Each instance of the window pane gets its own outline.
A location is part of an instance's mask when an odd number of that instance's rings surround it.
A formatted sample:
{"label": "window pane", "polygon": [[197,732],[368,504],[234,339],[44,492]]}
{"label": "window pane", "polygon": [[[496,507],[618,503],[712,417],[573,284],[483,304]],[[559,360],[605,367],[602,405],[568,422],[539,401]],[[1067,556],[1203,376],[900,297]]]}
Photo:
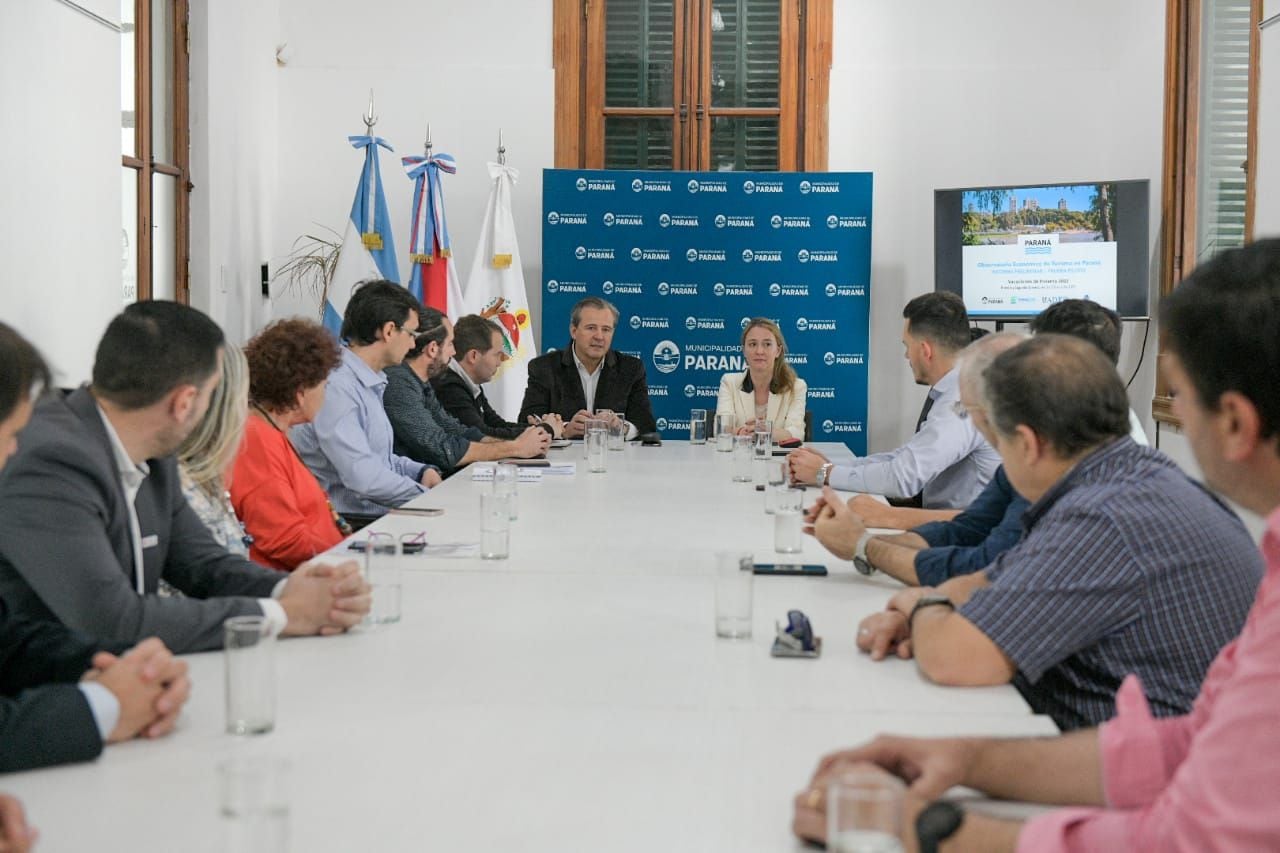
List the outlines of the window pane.
{"label": "window pane", "polygon": [[712,120],[710,169],[724,171],[778,171],[778,118],[758,118],[714,116]]}
{"label": "window pane", "polygon": [[606,7],[606,45],[605,106],[628,107],[672,106],[674,62],[674,0],[608,0]]}
{"label": "window pane", "polygon": [[1196,257],[1199,262],[1225,249],[1243,245],[1245,236],[1245,214],[1248,105],[1250,10],[1250,0],[1204,0],[1202,15],[1198,156],[1196,191]]}
{"label": "window pane", "polygon": [[777,107],[779,102],[780,13],[778,0],[723,0],[714,4],[711,25],[711,102],[713,107]]}
{"label": "window pane", "polygon": [[136,58],[135,53],[135,13],[133,0],[121,0],[121,108],[122,154],[129,156],[136,156],[135,124],[136,126],[135,105]]}
{"label": "window pane", "polygon": [[122,297],[125,306],[137,301],[137,249],[138,245],[137,224],[138,171],[127,167],[122,169]]}
{"label": "window pane", "polygon": [[604,168],[609,169],[656,169],[669,170],[673,168],[673,120],[665,118],[643,118],[607,116],[605,120],[605,149]]}
{"label": "window pane", "polygon": [[150,35],[152,58],[151,91],[151,134],[155,162],[173,164],[172,141],[173,65],[173,0],[146,0],[151,5]]}
{"label": "window pane", "polygon": [[152,279],[152,299],[174,300],[176,296],[175,278],[177,178],[155,173],[153,180],[151,237]]}

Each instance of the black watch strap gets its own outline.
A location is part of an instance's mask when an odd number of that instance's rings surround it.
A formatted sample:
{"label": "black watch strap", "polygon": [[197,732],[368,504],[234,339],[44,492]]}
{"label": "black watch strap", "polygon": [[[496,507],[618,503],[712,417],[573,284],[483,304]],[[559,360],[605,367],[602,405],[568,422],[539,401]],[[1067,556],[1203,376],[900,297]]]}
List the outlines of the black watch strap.
{"label": "black watch strap", "polygon": [[908,617],[908,625],[912,625],[916,614],[922,609],[934,606],[943,606],[955,611],[955,604],[948,597],[940,595],[925,595],[917,600]]}
{"label": "black watch strap", "polygon": [[955,834],[962,824],[964,817],[964,810],[955,803],[943,799],[927,805],[917,816],[915,827],[920,853],[937,853],[939,843]]}

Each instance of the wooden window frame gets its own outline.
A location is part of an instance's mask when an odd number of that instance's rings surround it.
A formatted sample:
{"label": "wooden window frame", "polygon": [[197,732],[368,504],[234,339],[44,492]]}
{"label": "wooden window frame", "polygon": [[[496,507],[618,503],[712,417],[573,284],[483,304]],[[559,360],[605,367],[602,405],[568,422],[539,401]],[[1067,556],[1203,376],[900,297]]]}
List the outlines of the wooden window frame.
{"label": "wooden window frame", "polygon": [[[1168,0],[1166,12],[1166,55],[1164,121],[1164,161],[1162,191],[1161,271],[1159,290],[1161,298],[1167,295],[1192,271],[1196,255],[1197,171],[1198,167],[1200,46],[1202,0]],[[1249,49],[1250,57],[1246,156],[1245,241],[1252,241],[1256,186],[1254,166],[1256,162],[1260,25],[1262,18],[1262,0],[1251,0]],[[1165,355],[1162,335],[1157,361],[1156,391],[1152,403],[1152,415],[1157,424],[1182,425],[1172,410],[1172,398],[1159,366]]]}
{"label": "wooden window frame", "polygon": [[[706,120],[713,114],[729,116],[779,115],[780,126],[793,115],[799,132],[795,137],[782,132],[779,138],[779,171],[825,171],[828,161],[829,82],[832,57],[833,0],[781,0],[780,81],[778,109],[724,108],[706,109]],[[604,14],[596,14],[607,0],[553,0],[553,64],[555,75],[555,167],[560,168],[603,168],[591,151],[603,154],[602,123],[587,120],[588,110],[603,108],[604,90],[603,64],[591,65],[590,56],[603,50]],[[684,103],[691,105],[683,132],[677,125],[673,147],[673,170],[687,169],[688,161],[709,160],[710,133],[695,135],[692,124],[700,119],[694,112],[698,99],[693,91],[685,91]],[[675,16],[709,14],[709,0],[677,0]],[[646,108],[608,109],[609,115],[670,116],[674,108]],[[683,80],[683,32],[677,27],[674,79]],[[703,27],[703,56],[709,52],[710,28]],[[690,150],[696,138],[702,150],[696,154]],[[686,90],[695,85],[686,81]]]}
{"label": "wooden window frame", "polygon": [[135,0],[135,156],[122,155],[122,166],[136,171],[135,189],[137,201],[136,241],[137,263],[137,302],[153,299],[153,241],[152,237],[153,177],[158,174],[175,178],[175,203],[174,292],[177,301],[188,305],[190,299],[189,263],[190,249],[190,193],[194,186],[190,183],[189,76],[189,0],[165,0],[172,4],[170,39],[173,54],[173,103],[170,111],[171,163],[158,163],[154,158],[152,94],[153,88],[152,13],[150,0]]}

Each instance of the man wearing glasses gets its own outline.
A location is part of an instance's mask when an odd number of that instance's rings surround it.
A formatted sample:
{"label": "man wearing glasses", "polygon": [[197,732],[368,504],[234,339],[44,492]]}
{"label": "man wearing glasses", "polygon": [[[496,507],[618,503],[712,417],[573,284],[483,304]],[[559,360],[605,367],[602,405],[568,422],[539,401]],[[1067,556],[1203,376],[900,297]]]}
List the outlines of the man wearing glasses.
{"label": "man wearing glasses", "polygon": [[324,403],[314,422],[293,427],[289,438],[328,494],[336,510],[357,525],[383,515],[389,509],[404,503],[442,481],[438,469],[393,453],[393,429],[382,403],[387,380],[383,370],[401,363],[414,344],[422,305],[405,288],[381,279],[358,285],[348,305],[341,330],[343,341],[342,362],[329,377]]}

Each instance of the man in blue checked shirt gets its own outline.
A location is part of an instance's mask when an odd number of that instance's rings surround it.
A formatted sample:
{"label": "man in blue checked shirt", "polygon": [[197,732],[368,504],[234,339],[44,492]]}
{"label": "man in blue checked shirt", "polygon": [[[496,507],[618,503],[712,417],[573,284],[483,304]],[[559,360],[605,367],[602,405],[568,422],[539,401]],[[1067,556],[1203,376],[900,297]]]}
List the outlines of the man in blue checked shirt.
{"label": "man in blue checked shirt", "polygon": [[1114,367],[1096,347],[1076,338],[1042,334],[998,355],[984,374],[989,410],[986,414],[1010,483],[1032,504],[1023,515],[1024,538],[981,572],[931,587],[904,590],[892,599],[886,611],[863,620],[858,645],[878,660],[895,650],[900,657],[915,657],[922,673],[940,684],[972,686],[1013,682],[1036,712],[1049,714],[1063,730],[1099,724],[1114,715],[1116,690],[1127,673],[1139,674],[1153,714],[1169,716],[1188,712],[1206,670],[1219,650],[1240,632],[1263,568],[1248,532],[1234,514],[1160,453],[1131,440],[1126,394]]}
{"label": "man in blue checked shirt", "polygon": [[290,431],[290,440],[327,493],[336,510],[354,523],[371,520],[423,493],[442,480],[438,469],[393,453],[393,429],[382,404],[387,381],[384,370],[400,363],[415,344],[421,305],[407,290],[387,280],[361,283],[348,304],[342,327],[342,362],[329,377],[324,402],[313,423],[296,426]]}

